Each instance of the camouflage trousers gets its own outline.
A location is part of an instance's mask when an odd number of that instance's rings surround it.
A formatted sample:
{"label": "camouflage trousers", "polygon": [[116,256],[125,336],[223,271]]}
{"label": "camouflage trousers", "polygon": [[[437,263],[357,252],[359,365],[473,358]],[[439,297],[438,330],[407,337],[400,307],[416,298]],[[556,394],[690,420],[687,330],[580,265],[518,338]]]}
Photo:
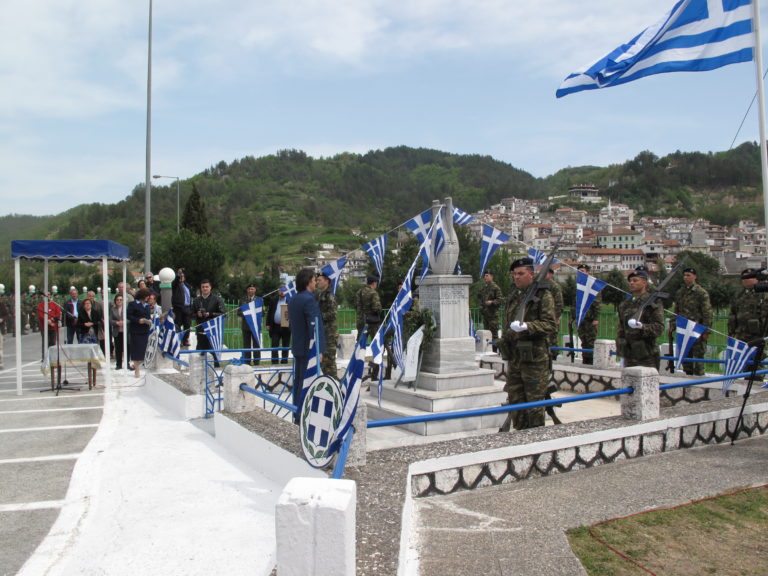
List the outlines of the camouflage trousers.
{"label": "camouflage trousers", "polygon": [[[686,356],[690,358],[704,358],[706,351],[706,342],[700,339],[698,339],[693,345]],[[688,375],[692,375],[703,376],[705,373],[704,364],[698,363],[684,362],[682,365],[684,372]]]}
{"label": "camouflage trousers", "polygon": [[492,341],[496,341],[499,337],[499,319],[497,313],[487,314],[489,313],[482,313],[483,323],[483,329],[491,332],[491,337]]}
{"label": "camouflage trousers", "polygon": [[[523,362],[509,361],[507,373],[507,382],[504,388],[508,398],[508,405],[545,400],[551,372],[550,367],[550,360],[547,358],[541,361],[529,362]],[[543,407],[530,409],[511,412],[500,431],[505,432],[510,431],[510,424],[517,430],[545,426],[545,411]]]}
{"label": "camouflage trousers", "polygon": [[336,362],[336,358],[338,334],[335,332],[326,334],[326,344],[321,363],[321,370],[323,374],[338,379],[338,372]]}
{"label": "camouflage trousers", "polygon": [[[583,349],[588,349],[593,350],[595,341],[597,337],[597,326],[583,324],[578,328],[578,334],[580,341],[580,347]],[[588,365],[593,365],[593,352],[582,352],[582,363]]]}

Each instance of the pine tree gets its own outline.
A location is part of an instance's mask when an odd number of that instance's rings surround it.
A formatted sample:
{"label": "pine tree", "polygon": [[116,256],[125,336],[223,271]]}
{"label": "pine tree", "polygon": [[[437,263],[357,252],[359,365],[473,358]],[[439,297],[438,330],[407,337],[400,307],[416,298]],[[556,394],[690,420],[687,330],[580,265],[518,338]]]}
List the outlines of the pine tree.
{"label": "pine tree", "polygon": [[209,236],[207,221],[207,217],[205,211],[205,205],[200,196],[199,192],[195,183],[193,183],[191,195],[185,205],[184,211],[182,216],[181,227],[194,233],[203,236]]}

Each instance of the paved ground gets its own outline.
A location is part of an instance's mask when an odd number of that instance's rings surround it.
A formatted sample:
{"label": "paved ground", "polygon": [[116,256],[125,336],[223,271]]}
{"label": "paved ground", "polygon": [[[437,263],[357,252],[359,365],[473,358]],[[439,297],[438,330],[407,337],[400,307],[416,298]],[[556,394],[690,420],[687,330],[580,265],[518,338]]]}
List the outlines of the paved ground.
{"label": "paved ground", "polygon": [[422,576],[470,575],[505,576],[568,576],[586,574],[570,550],[564,530],[659,507],[668,507],[744,487],[768,484],[768,436],[740,440],[734,445],[716,445],[661,454],[579,471],[507,485],[460,493],[452,496],[417,500],[417,545]]}
{"label": "paved ground", "polygon": [[[15,375],[6,358],[6,370],[0,373],[0,559],[0,574],[50,575],[195,574],[269,574],[274,563],[274,508],[280,489],[224,451],[211,436],[208,422],[181,422],[144,396],[140,381],[116,377],[113,389],[50,394],[47,380],[39,373],[39,361],[24,360],[25,395],[15,396]],[[563,529],[658,506],[675,504],[751,484],[768,483],[768,437],[741,441],[734,446],[717,446],[670,453],[579,472],[417,502],[416,543],[423,576],[538,574],[582,574],[565,543]],[[389,439],[394,446],[405,441],[400,437]]]}

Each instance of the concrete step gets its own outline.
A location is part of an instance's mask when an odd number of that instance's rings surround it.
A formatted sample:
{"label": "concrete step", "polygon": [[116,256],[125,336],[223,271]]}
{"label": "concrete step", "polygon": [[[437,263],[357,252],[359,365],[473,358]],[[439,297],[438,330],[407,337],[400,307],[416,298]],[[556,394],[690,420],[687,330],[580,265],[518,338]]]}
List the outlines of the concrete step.
{"label": "concrete step", "polygon": [[[427,436],[499,428],[504,422],[506,414],[485,415],[476,417],[433,421],[399,425],[398,427],[423,436]],[[365,398],[367,406],[369,421],[379,419],[426,415],[432,413],[426,411],[400,405],[390,401],[382,399],[381,407],[378,404],[375,396]],[[493,405],[498,405],[502,402],[498,402]]]}
{"label": "concrete step", "polygon": [[[504,383],[490,380],[490,385],[456,390],[440,391],[428,390],[419,388],[415,389],[400,385],[396,389],[391,381],[383,383],[382,398],[400,405],[428,412],[443,412],[479,408],[501,404],[506,398],[506,394],[503,390]],[[374,383],[369,393],[373,399],[377,398],[377,389]]]}
{"label": "concrete step", "polygon": [[424,371],[419,371],[416,383],[416,388],[424,390],[429,390],[441,392],[464,389],[473,389],[485,387],[492,385],[494,378],[494,371],[490,369],[484,369],[476,368],[469,371],[461,371],[446,373],[435,373]]}

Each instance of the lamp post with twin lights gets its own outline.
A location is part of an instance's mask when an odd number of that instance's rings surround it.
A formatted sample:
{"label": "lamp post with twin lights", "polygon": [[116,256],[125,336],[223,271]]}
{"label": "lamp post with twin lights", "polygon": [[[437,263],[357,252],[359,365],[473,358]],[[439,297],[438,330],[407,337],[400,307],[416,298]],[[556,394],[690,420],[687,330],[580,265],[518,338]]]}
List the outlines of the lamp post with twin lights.
{"label": "lamp post with twin lights", "polygon": [[180,186],[179,181],[180,181],[179,177],[173,176],[153,175],[152,178],[154,179],[167,178],[176,180],[177,194],[177,235],[180,231]]}

